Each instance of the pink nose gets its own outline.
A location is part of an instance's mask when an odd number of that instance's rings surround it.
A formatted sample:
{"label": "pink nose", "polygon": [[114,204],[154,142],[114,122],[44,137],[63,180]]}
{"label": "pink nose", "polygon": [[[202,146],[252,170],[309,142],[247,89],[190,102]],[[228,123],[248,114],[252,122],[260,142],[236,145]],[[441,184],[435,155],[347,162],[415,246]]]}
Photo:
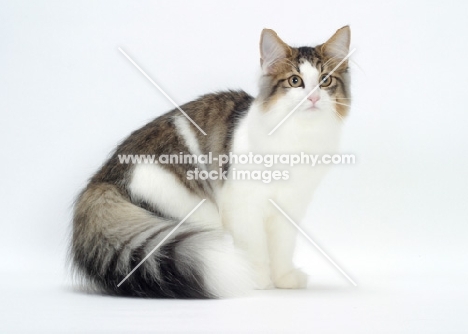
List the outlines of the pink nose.
{"label": "pink nose", "polygon": [[309,96],[308,99],[309,100],[314,104],[318,101],[320,100],[320,95],[318,94],[313,94]]}

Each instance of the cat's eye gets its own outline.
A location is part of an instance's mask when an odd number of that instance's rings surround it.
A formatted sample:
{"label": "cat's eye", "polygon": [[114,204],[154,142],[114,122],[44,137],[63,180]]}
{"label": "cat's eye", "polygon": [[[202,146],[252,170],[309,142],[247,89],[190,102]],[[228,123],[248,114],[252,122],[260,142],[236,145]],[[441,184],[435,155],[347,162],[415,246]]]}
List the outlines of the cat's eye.
{"label": "cat's eye", "polygon": [[301,78],[297,75],[292,75],[288,80],[289,85],[294,88],[303,86],[303,82]]}
{"label": "cat's eye", "polygon": [[330,76],[326,77],[328,76],[326,74],[321,76],[320,81],[321,82],[320,86],[325,88],[326,87],[330,86],[332,82],[332,77]]}

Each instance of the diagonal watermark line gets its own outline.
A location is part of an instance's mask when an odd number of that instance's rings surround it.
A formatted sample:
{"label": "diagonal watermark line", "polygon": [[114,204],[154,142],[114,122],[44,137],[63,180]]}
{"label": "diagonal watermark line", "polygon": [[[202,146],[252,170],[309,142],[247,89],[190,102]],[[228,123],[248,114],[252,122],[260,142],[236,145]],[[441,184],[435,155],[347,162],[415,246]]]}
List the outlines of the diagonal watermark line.
{"label": "diagonal watermark line", "polygon": [[193,120],[191,117],[189,117],[187,113],[183,110],[162,90],[160,86],[153,81],[135,62],[132,58],[130,58],[119,46],[118,49],[135,67],[153,84],[170,102],[188,119],[203,135],[207,135]]}
{"label": "diagonal watermark line", "polygon": [[328,79],[341,65],[343,63],[354,53],[356,49],[354,48],[347,54],[345,58],[344,58],[333,68],[331,72],[320,81],[319,84],[314,87],[289,113],[272,129],[268,135],[270,135],[278,129],[292,114],[293,113],[298,109],[309,96],[320,87],[320,85]]}
{"label": "diagonal watermark line", "polygon": [[328,261],[334,265],[336,269],[337,269],[355,286],[357,286],[357,284],[339,267],[322,249],[304,232],[287,214],[271,199],[268,200],[288,219],[299,231],[302,234],[313,244]]}
{"label": "diagonal watermark line", "polygon": [[118,287],[124,283],[145,261],[167,240],[191,215],[207,200],[203,199],[191,212],[187,214],[187,216],[180,221],[163,239],[154,247],[152,251],[147,254],[140,262],[135,267],[117,286]]}

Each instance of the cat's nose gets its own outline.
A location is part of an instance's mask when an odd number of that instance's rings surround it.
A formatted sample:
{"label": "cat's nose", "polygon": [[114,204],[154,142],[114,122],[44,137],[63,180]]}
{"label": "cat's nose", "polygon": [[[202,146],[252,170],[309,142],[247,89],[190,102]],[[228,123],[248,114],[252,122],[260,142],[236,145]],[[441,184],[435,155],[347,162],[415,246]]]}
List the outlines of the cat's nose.
{"label": "cat's nose", "polygon": [[308,95],[308,100],[309,100],[314,104],[318,101],[320,100],[320,96],[321,95],[315,93],[311,94],[309,97]]}

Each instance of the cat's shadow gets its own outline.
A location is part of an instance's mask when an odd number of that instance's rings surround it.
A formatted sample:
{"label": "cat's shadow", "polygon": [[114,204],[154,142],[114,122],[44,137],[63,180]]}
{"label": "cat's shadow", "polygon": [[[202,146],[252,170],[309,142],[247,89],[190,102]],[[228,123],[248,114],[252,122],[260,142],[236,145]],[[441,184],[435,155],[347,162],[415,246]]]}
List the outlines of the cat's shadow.
{"label": "cat's shadow", "polygon": [[347,293],[351,293],[357,290],[355,287],[347,286],[336,285],[326,284],[310,284],[307,288],[301,289],[281,289],[259,290],[254,291],[255,296],[260,296],[266,292],[270,295],[283,296],[297,296],[323,294],[334,294],[338,293],[340,294]]}
{"label": "cat's shadow", "polygon": [[[355,287],[344,286],[328,284],[310,284],[307,288],[301,289],[279,289],[277,288],[265,290],[253,290],[253,292],[245,296],[236,297],[233,299],[241,299],[244,297],[260,297],[264,296],[281,298],[286,296],[291,297],[297,296],[299,298],[305,295],[330,294],[336,294],[351,293],[355,291]],[[184,300],[188,301],[193,300],[214,300],[212,299],[182,299],[160,298],[144,298],[132,296],[121,296],[109,295],[96,290],[92,290],[86,287],[70,285],[62,285],[59,289],[63,292],[82,296],[112,298],[122,298],[136,300]],[[224,298],[219,300],[225,300]]]}

